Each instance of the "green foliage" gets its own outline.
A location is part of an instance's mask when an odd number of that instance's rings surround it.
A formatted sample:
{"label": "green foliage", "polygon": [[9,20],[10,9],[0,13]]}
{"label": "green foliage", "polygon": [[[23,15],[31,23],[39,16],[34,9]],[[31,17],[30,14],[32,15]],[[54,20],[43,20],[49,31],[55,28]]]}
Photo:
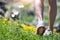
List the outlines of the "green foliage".
{"label": "green foliage", "polygon": [[7,23],[9,22],[5,22],[6,25],[3,25],[3,21],[1,19],[0,21],[0,40],[38,40],[38,36],[35,34],[29,31],[24,31],[22,27],[20,25],[16,26],[15,24],[11,24],[11,25]]}
{"label": "green foliage", "polygon": [[23,30],[23,29],[20,24],[18,25],[16,25],[12,23],[11,25],[7,23],[9,22],[5,20],[6,22],[4,24],[4,20],[1,20],[0,18],[0,40],[60,40],[60,35],[57,35],[53,34],[55,35],[43,36],[37,35],[34,33],[28,30],[27,31]]}

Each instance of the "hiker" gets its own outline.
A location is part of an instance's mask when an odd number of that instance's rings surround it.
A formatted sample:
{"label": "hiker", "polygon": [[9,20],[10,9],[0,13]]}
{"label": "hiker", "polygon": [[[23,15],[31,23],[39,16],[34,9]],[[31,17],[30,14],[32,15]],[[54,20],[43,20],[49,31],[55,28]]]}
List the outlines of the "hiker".
{"label": "hiker", "polygon": [[[49,31],[47,33],[43,31],[45,31],[45,28],[44,28],[44,30],[42,30],[44,35],[50,32],[52,32],[53,33],[53,25],[54,25],[54,22],[57,14],[57,3],[56,3],[56,0],[48,0],[48,4],[49,4],[49,10],[48,10],[48,13],[49,13],[49,29],[48,29]],[[41,33],[39,33],[39,29],[40,27],[45,27],[45,25],[44,25],[44,20],[43,20],[43,12],[44,12],[44,0],[35,0],[35,11],[38,19],[37,30],[36,31],[37,34],[41,34]],[[44,34],[45,33],[45,34]]]}

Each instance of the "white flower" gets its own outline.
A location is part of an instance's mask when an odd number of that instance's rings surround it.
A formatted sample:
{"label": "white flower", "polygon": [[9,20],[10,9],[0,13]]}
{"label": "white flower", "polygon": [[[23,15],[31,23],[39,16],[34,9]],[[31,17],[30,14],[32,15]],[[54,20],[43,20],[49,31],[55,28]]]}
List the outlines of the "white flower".
{"label": "white flower", "polygon": [[15,17],[15,15],[13,14],[10,16]]}
{"label": "white flower", "polygon": [[24,5],[23,4],[15,3],[14,2],[13,7],[20,8],[24,8]]}
{"label": "white flower", "polygon": [[18,5],[18,8],[24,8],[24,5]]}
{"label": "white flower", "polygon": [[15,10],[13,10],[13,14],[15,15],[18,15],[19,13],[19,11]]}

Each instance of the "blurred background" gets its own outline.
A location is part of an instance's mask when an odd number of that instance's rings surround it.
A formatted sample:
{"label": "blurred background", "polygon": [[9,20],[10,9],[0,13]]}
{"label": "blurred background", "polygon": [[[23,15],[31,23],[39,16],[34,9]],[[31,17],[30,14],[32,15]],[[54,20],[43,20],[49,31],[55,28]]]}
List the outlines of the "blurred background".
{"label": "blurred background", "polygon": [[[0,19],[1,17],[6,17],[14,22],[14,21],[20,22],[20,23],[23,23],[23,24],[33,24],[36,25],[37,23],[36,23],[37,18],[36,19],[35,10],[34,10],[34,0],[0,0],[0,2],[3,2],[3,4],[0,3],[0,5],[5,6],[6,9],[3,10],[7,10],[5,12],[2,12],[2,16],[1,16],[1,14],[0,14]],[[44,21],[45,21],[45,23],[48,26],[48,17],[47,16],[48,16],[48,3],[47,0],[44,0]],[[60,0],[57,0],[57,17],[56,17],[56,20],[54,26],[56,26],[56,24],[58,24],[60,22]],[[4,4],[4,5],[3,4]],[[2,8],[3,9],[3,8]],[[16,14],[15,14],[16,13]],[[12,15],[12,16],[11,16]]]}

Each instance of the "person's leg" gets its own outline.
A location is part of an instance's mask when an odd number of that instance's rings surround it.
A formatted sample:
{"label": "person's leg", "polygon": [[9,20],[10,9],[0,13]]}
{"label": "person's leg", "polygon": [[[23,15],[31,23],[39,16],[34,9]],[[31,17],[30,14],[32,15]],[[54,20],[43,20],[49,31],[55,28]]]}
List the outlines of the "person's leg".
{"label": "person's leg", "polygon": [[41,21],[43,21],[43,17],[44,5],[44,0],[35,0],[35,9],[38,20],[38,22]]}
{"label": "person's leg", "polygon": [[53,27],[54,23],[57,13],[57,5],[56,0],[48,0],[49,6],[49,27],[53,34]]}
{"label": "person's leg", "polygon": [[36,34],[41,35],[43,35],[44,31],[45,33],[45,28],[44,24],[43,17],[44,5],[44,0],[35,0],[35,9],[38,20],[37,27]]}

